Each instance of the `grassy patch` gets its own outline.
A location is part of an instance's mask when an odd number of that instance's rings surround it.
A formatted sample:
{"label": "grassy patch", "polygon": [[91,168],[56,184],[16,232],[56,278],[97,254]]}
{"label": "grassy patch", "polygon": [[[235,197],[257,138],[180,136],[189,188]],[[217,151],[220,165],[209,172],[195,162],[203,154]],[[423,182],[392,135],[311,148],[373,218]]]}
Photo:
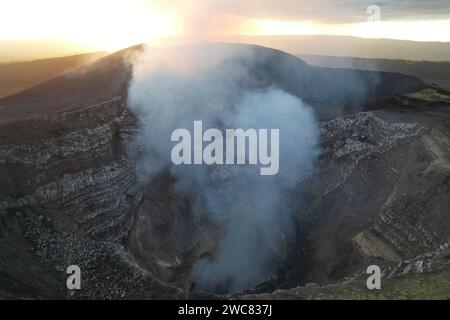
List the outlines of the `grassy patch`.
{"label": "grassy patch", "polygon": [[450,95],[449,95],[443,92],[445,91],[438,90],[434,88],[428,88],[417,92],[405,95],[406,97],[418,100],[420,100],[428,102],[439,102],[450,103]]}
{"label": "grassy patch", "polygon": [[419,299],[423,300],[430,299],[450,299],[450,270],[445,270],[426,274],[406,274],[394,278],[382,280],[382,288],[379,290],[368,290],[364,278],[353,280],[352,282],[335,285],[327,287],[318,288],[313,290],[303,289],[311,292],[303,292],[302,296],[308,299],[327,299],[362,300],[409,299]]}

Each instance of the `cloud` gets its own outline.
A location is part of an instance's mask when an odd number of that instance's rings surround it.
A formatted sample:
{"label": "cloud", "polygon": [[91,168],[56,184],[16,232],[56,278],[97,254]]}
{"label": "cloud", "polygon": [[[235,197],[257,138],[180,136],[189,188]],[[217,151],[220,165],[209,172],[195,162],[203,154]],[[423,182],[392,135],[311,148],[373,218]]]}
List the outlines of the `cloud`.
{"label": "cloud", "polygon": [[[214,0],[197,0],[194,5],[191,1],[181,0],[173,0],[169,5],[171,9],[176,9],[180,12],[189,12],[188,16],[199,22],[203,21],[198,17],[209,17],[217,22],[218,17],[229,15],[241,16],[258,19],[291,20],[311,20],[328,23],[354,23],[364,21],[367,17],[366,8],[371,5],[377,5],[381,7],[383,16],[387,19],[413,20],[428,19],[441,19],[450,17],[450,7],[447,0],[433,0],[429,1],[415,0],[318,0],[314,1],[306,0],[249,0],[245,1],[237,0],[218,1]],[[150,4],[155,1],[146,1]]]}

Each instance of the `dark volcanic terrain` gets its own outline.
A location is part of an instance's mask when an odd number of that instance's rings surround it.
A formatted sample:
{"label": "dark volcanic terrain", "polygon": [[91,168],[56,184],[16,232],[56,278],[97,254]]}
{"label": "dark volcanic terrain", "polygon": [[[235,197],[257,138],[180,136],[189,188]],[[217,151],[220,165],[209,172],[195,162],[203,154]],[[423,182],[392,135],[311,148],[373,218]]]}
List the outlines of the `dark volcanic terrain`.
{"label": "dark volcanic terrain", "polygon": [[[139,129],[135,117],[127,106],[127,89],[132,73],[132,59],[145,48],[136,46],[105,57],[87,66],[0,100],[0,298],[196,298],[205,296],[192,290],[191,265],[201,257],[214,255],[220,227],[200,216],[195,205],[174,190],[172,178],[166,171],[150,185],[139,183],[133,161],[126,151],[127,144]],[[319,158],[312,175],[293,190],[294,205],[290,213],[295,224],[295,236],[287,238],[285,260],[270,281],[232,296],[239,298],[450,298],[450,105],[448,92],[425,83],[416,77],[395,73],[314,67],[293,56],[280,51],[254,46],[258,62],[249,67],[265,86],[275,85],[300,98],[315,108],[320,132]],[[365,289],[365,268],[373,263],[381,265],[386,286],[376,293]],[[70,291],[66,289],[66,267],[73,264],[79,265],[83,271],[82,290]]]}
{"label": "dark volcanic terrain", "polygon": [[417,61],[405,60],[383,59],[369,59],[349,57],[320,56],[314,55],[305,55],[299,54],[298,56],[309,64],[310,64],[322,67],[337,68],[348,68],[364,70],[369,70],[395,72],[416,76],[427,82],[436,84],[447,89],[450,89],[450,61]]}

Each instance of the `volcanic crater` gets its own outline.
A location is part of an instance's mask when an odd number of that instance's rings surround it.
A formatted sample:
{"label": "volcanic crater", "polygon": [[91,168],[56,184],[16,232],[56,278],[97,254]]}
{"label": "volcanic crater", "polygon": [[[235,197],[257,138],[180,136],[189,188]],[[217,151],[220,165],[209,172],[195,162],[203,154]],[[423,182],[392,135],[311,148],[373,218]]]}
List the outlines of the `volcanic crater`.
{"label": "volcanic crater", "polygon": [[[379,264],[386,273],[388,290],[405,290],[404,277],[417,277],[431,281],[436,274],[449,280],[450,198],[450,106],[444,102],[425,103],[408,95],[425,90],[444,90],[427,84],[415,77],[394,73],[311,67],[299,59],[281,51],[253,46],[258,61],[248,68],[260,78],[265,86],[275,85],[309,104],[316,112],[319,135],[317,160],[312,172],[284,195],[289,201],[285,222],[263,217],[255,220],[249,241],[268,252],[265,272],[254,277],[247,288],[235,292],[226,280],[211,288],[197,284],[193,275],[193,266],[200,261],[214,262],[226,229],[206,213],[200,194],[194,189],[187,193],[174,187],[178,180],[166,168],[149,182],[142,182],[137,175],[134,157],[127,152],[128,145],[140,130],[138,119],[128,104],[128,86],[133,73],[132,59],[148,47],[136,46],[105,57],[83,68],[0,100],[0,298],[211,298],[222,296],[237,298],[285,298],[344,297],[351,292],[360,292],[360,279],[369,264]],[[75,264],[83,271],[83,290],[69,291],[65,287],[66,267]],[[244,45],[214,44],[225,48]],[[355,81],[361,85],[356,88],[349,83]],[[240,272],[252,274],[252,268]]]}

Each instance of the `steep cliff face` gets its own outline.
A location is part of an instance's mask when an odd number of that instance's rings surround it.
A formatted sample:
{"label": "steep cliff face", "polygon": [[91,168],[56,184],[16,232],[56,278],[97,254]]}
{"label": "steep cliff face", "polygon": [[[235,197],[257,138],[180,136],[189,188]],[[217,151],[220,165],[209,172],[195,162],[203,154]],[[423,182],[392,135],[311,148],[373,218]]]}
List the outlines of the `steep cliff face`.
{"label": "steep cliff face", "polygon": [[79,297],[120,298],[131,294],[131,288],[138,294],[139,290],[153,288],[158,297],[164,297],[164,293],[159,293],[158,286],[169,292],[172,298],[178,295],[179,289],[168,289],[135,264],[121,244],[121,240],[128,230],[131,217],[142,197],[142,189],[137,185],[133,167],[124,155],[123,138],[127,133],[127,125],[131,121],[121,99],[115,98],[78,111],[59,114],[2,126],[2,142],[0,150],[1,168],[1,223],[1,266],[2,294],[8,297],[40,298],[61,297],[65,295],[65,271],[68,266],[74,264],[81,266],[86,287]]}
{"label": "steep cliff face", "polygon": [[388,240],[403,257],[411,258],[423,252],[435,250],[445,241],[450,238],[450,229],[448,225],[450,206],[450,187],[449,183],[450,175],[450,164],[449,159],[450,141],[448,136],[440,129],[431,128],[411,146],[412,150],[404,163],[392,192],[383,204],[374,225],[374,230]]}
{"label": "steep cliff face", "polygon": [[[388,111],[367,112],[337,119],[320,125],[321,133],[321,146],[319,160],[315,174],[300,187],[298,195],[300,202],[294,215],[297,222],[297,238],[290,243],[291,250],[284,267],[278,274],[278,281],[268,287],[270,291],[276,287],[289,288],[294,283],[317,283],[323,285],[338,282],[365,269],[369,265],[375,263],[389,270],[398,264],[398,268],[408,269],[408,272],[425,272],[448,269],[448,259],[443,256],[439,263],[423,262],[412,264],[410,259],[423,260],[416,257],[426,253],[434,257],[433,252],[445,249],[450,239],[449,215],[450,210],[449,195],[449,160],[448,109],[443,113],[437,112],[427,115],[421,113]],[[301,290],[297,298],[305,298],[304,293],[311,290]],[[391,276],[398,273],[387,271]]]}
{"label": "steep cliff face", "polygon": [[100,104],[95,104],[79,112],[71,112],[55,116],[48,116],[34,120],[29,120],[2,127],[2,143],[0,150],[2,180],[0,186],[3,197],[0,205],[2,209],[18,210],[25,207],[38,208],[60,228],[71,233],[94,236],[100,234],[117,236],[118,232],[110,229],[120,228],[127,217],[127,213],[139,200],[139,194],[132,168],[121,150],[123,148],[119,130],[125,109],[119,97]]}
{"label": "steep cliff face", "polygon": [[[163,172],[157,183],[146,185],[138,182],[133,161],[128,155],[126,145],[136,132],[136,120],[126,106],[126,89],[131,73],[129,58],[139,47],[101,60],[89,68],[51,81],[0,102],[0,277],[0,297],[39,298],[191,298],[197,296],[187,291],[191,287],[190,268],[195,261],[214,252],[221,229],[201,216],[195,202],[174,191],[170,175]],[[294,287],[297,283],[314,282],[329,283],[359,272],[368,262],[377,261],[389,268],[406,259],[437,250],[449,240],[449,134],[448,113],[376,111],[360,113],[320,123],[321,139],[319,160],[314,175],[294,192],[300,203],[292,210],[298,232],[288,243],[286,262],[269,285]],[[265,66],[264,76],[304,98],[320,103],[320,92],[314,87],[296,86],[285,66],[295,65],[306,73],[308,66],[299,60],[278,51],[259,49],[264,58],[275,63]],[[66,291],[66,266],[78,264],[83,269],[83,291]],[[380,99],[425,86],[419,79],[408,79],[384,92]],[[381,76],[394,81],[399,75],[388,74]],[[319,70],[330,81],[326,70]]]}

